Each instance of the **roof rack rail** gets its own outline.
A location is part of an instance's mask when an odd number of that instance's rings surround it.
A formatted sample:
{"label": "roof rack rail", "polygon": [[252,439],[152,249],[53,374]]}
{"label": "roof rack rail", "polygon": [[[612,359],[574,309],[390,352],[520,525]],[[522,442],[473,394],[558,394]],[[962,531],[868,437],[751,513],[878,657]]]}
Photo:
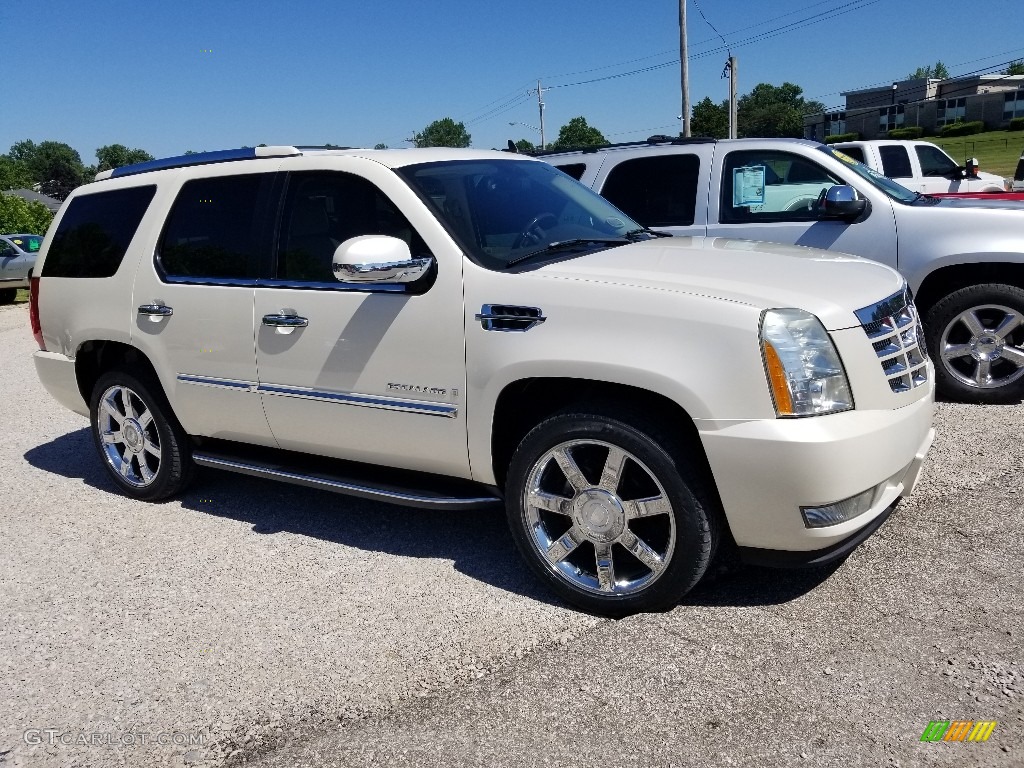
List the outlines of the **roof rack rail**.
{"label": "roof rack rail", "polygon": [[718,139],[707,137],[695,137],[685,138],[662,135],[653,135],[642,141],[612,143],[595,146],[582,146],[554,149],[537,150],[527,153],[536,156],[573,152],[592,153],[611,148],[645,146],[665,144],[678,145],[716,143]]}
{"label": "roof rack rail", "polygon": [[296,156],[302,154],[300,150],[292,146],[261,146],[196,153],[147,161],[100,172],[96,174],[95,179],[116,178],[159,170],[249,159]]}

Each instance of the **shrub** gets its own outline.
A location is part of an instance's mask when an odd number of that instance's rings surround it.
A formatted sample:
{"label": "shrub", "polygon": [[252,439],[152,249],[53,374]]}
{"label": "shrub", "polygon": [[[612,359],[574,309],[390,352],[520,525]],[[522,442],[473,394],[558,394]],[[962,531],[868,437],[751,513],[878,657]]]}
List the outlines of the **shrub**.
{"label": "shrub", "polygon": [[838,142],[855,141],[861,138],[859,132],[849,132],[851,133],[839,134],[825,137],[824,142],[826,144],[830,144]]}
{"label": "shrub", "polygon": [[1017,130],[1024,130],[1024,117],[1018,117],[1011,119],[1008,126],[1008,130],[1014,131]]}
{"label": "shrub", "polygon": [[960,122],[945,126],[941,130],[940,136],[944,137],[950,137],[971,135],[983,132],[985,128],[983,121],[972,121],[970,122]]}
{"label": "shrub", "polygon": [[45,206],[35,201],[27,201],[18,196],[11,194],[0,193],[0,232],[4,232],[32,234],[45,234],[53,216]]}
{"label": "shrub", "polygon": [[920,139],[924,134],[924,128],[916,126],[889,130],[886,135],[890,139],[898,139],[903,140]]}

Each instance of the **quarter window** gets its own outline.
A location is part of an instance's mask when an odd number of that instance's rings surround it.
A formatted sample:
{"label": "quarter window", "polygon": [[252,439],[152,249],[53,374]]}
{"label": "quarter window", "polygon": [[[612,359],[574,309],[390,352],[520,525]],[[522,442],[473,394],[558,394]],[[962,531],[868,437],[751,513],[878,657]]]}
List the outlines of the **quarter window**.
{"label": "quarter window", "polygon": [[427,254],[428,250],[423,240],[389,198],[372,183],[361,177],[344,173],[309,172],[291,174],[283,216],[277,258],[276,279],[292,282],[310,282],[336,284],[332,264],[335,249],[346,240],[360,235],[388,235],[404,240],[414,256]]}
{"label": "quarter window", "polygon": [[103,278],[116,273],[156,190],[156,186],[148,185],[78,196],[73,199],[62,217],[54,236],[42,272],[42,276],[55,277]]}
{"label": "quarter window", "polygon": [[250,174],[197,179],[184,184],[170,213],[159,248],[159,263],[169,278],[203,280],[207,279],[251,281],[257,277],[261,228],[260,210],[260,194],[272,177],[268,174]]}
{"label": "quarter window", "polygon": [[801,156],[775,151],[736,151],[726,157],[720,216],[722,223],[742,223],[816,220],[817,215],[814,206],[821,191],[841,182],[819,165]]}
{"label": "quarter window", "polygon": [[573,164],[556,165],[557,168],[578,181],[581,179],[586,169],[586,164],[582,163],[571,163]]}
{"label": "quarter window", "polygon": [[673,154],[656,157],[646,157],[627,160],[617,165],[610,173],[602,189],[602,195],[640,224],[651,227],[684,226],[694,224],[696,196],[699,181],[700,159],[695,154]]}
{"label": "quarter window", "polygon": [[945,176],[957,170],[959,166],[937,147],[920,145],[916,149],[923,176]]}

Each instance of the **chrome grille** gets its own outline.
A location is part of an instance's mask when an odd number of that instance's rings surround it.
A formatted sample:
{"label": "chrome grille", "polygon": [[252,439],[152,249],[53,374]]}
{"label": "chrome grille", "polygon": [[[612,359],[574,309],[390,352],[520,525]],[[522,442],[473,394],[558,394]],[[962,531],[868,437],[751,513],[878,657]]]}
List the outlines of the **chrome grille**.
{"label": "chrome grille", "polygon": [[856,311],[856,315],[871,342],[890,387],[894,393],[906,392],[927,382],[927,354],[924,344],[924,337],[918,314],[908,290],[905,289],[875,304]]}

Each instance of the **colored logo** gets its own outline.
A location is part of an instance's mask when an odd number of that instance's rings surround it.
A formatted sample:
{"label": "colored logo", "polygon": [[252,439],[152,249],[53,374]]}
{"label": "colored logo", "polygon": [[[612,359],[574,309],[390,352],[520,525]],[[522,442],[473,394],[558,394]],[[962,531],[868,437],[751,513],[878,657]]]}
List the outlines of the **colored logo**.
{"label": "colored logo", "polygon": [[925,742],[948,741],[966,741],[979,742],[988,741],[998,721],[930,721],[919,740]]}

